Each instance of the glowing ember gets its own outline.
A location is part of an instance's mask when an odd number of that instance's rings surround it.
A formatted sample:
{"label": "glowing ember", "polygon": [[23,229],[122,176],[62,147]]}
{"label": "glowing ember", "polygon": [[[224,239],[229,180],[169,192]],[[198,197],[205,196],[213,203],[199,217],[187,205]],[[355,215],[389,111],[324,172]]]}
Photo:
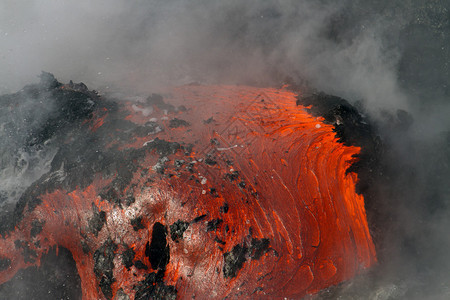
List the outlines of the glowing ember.
{"label": "glowing ember", "polygon": [[[1,258],[10,265],[0,271],[0,283],[7,282],[19,269],[38,264],[42,255],[55,245],[67,248],[73,255],[81,280],[84,299],[112,298],[125,294],[132,299],[146,299],[152,295],[166,298],[215,297],[301,297],[348,279],[376,262],[375,252],[366,220],[363,197],[355,192],[356,173],[345,173],[361,149],[339,143],[332,126],[323,122],[323,118],[310,116],[305,107],[296,105],[296,94],[284,89],[259,88],[240,86],[185,86],[171,90],[164,99],[155,94],[143,103],[125,102],[117,108],[104,105],[97,109],[88,122],[83,123],[85,148],[89,168],[75,164],[68,166],[67,157],[81,149],[69,145],[79,145],[75,135],[67,137],[68,149],[62,152],[60,164],[53,163],[52,171],[31,188],[30,197],[11,230],[4,231],[0,240]],[[89,137],[103,147],[98,149],[89,148]]]}

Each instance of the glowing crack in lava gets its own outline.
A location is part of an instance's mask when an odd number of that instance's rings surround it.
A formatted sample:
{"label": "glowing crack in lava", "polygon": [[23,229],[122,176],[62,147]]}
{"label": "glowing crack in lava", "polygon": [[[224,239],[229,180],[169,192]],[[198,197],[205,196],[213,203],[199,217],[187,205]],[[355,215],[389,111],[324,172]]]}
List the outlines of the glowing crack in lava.
{"label": "glowing crack in lava", "polygon": [[53,246],[64,247],[72,253],[81,281],[83,299],[147,299],[151,297],[169,298],[280,297],[299,298],[351,278],[377,261],[366,218],[363,197],[354,191],[358,175],[347,171],[360,151],[359,147],[345,145],[338,141],[332,125],[324,123],[324,118],[312,116],[306,107],[296,104],[297,94],[286,89],[264,88],[241,86],[209,86],[193,85],[174,88],[162,97],[155,94],[143,101],[109,101],[73,85],[58,84],[52,87],[50,93],[76,97],[92,105],[85,117],[58,137],[62,145],[52,162],[52,169],[25,191],[8,225],[3,225],[0,242],[0,283],[8,282],[20,269],[39,264],[42,256]]}

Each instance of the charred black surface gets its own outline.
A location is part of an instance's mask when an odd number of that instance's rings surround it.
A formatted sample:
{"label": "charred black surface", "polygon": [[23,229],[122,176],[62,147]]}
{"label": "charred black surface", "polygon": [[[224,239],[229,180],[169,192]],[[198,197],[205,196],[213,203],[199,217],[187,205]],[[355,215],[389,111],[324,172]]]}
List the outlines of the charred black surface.
{"label": "charred black surface", "polygon": [[224,203],[220,208],[220,212],[223,213],[228,213],[229,209],[229,207],[228,203]]}
{"label": "charred black surface", "polygon": [[[19,270],[13,278],[0,286],[0,299],[35,300],[47,299],[49,300],[58,299],[65,299],[69,300],[81,299],[81,280],[77,272],[76,265],[74,260],[70,251],[62,247],[53,247],[48,252],[42,256],[40,267],[30,267],[25,269]],[[1,259],[0,261],[0,270],[1,268]]]}
{"label": "charred black surface", "polygon": [[227,243],[216,236],[214,240],[216,242],[222,245],[225,245]]}
{"label": "charred black surface", "polygon": [[194,219],[192,222],[193,223],[197,223],[205,219],[207,216],[206,214],[199,216],[195,218]]}
{"label": "charred black surface", "polygon": [[232,182],[238,179],[239,177],[239,171],[236,171],[236,170],[229,173],[225,174],[225,178],[231,182]]}
{"label": "charred black surface", "polygon": [[210,157],[208,157],[204,160],[205,164],[209,165],[213,166],[211,165],[216,165],[217,163],[215,160]]}
{"label": "charred black surface", "polygon": [[232,277],[236,277],[237,273],[243,266],[243,265],[247,259],[246,256],[248,249],[244,246],[243,246],[239,244],[235,246],[234,246],[232,250],[231,251],[224,254],[224,260],[223,273],[226,278]]}
{"label": "charred black surface", "polygon": [[249,248],[249,255],[251,259],[254,259],[259,260],[261,257],[263,255],[268,251],[270,246],[270,242],[268,238],[259,239],[253,238],[251,242],[251,244]]}
{"label": "charred black surface", "polygon": [[33,220],[31,224],[30,236],[33,237],[37,236],[42,230],[45,223],[45,221]]}
{"label": "charred black surface", "polygon": [[243,189],[247,186],[246,185],[245,181],[240,181],[238,184],[239,187]]}
{"label": "charred black surface", "polygon": [[224,277],[228,278],[232,278],[237,276],[238,271],[242,268],[247,259],[258,260],[270,249],[270,243],[269,239],[265,238],[261,239],[252,238],[251,242],[245,242],[242,244],[235,245],[231,251],[224,254],[224,262],[223,271]]}
{"label": "charred black surface", "polygon": [[164,271],[158,271],[157,273],[155,272],[148,274],[144,280],[139,282],[139,283],[135,288],[136,292],[135,297],[136,300],[157,299],[168,299],[175,300],[177,296],[177,291],[174,286],[166,285],[163,280],[164,275]]}
{"label": "charred black surface", "polygon": [[93,256],[94,262],[94,272],[99,282],[99,285],[104,295],[107,299],[111,299],[113,295],[111,286],[115,281],[113,273],[115,252],[117,249],[117,245],[109,238],[100,248],[95,251]]}
{"label": "charred black surface", "polygon": [[220,197],[219,196],[219,194],[215,188],[210,188],[209,193],[211,195],[216,198]]}
{"label": "charred black surface", "polygon": [[132,226],[134,231],[137,231],[141,229],[145,229],[145,227],[142,223],[142,216],[138,216],[138,217],[131,219],[130,223],[131,223]]}
{"label": "charred black surface", "polygon": [[170,258],[170,250],[166,240],[167,231],[166,227],[162,224],[158,222],[156,222],[153,227],[151,243],[147,243],[145,253],[149,260],[153,269],[155,270],[159,269],[164,270],[169,262]]}
{"label": "charred black surface", "polygon": [[133,261],[135,256],[135,252],[132,248],[128,248],[128,246],[126,250],[122,252],[122,261],[124,265],[127,269],[130,269],[133,264]]}
{"label": "charred black surface", "polygon": [[209,231],[213,231],[217,229],[220,225],[221,223],[222,225],[223,221],[222,219],[214,219],[210,221],[207,224],[206,230]]}
{"label": "charred black surface", "polygon": [[326,123],[334,125],[334,130],[340,142],[350,146],[363,146],[374,143],[374,136],[372,128],[361,115],[356,108],[347,101],[341,98],[323,93],[319,93],[308,97],[298,97],[297,105],[309,106],[312,105],[309,111],[312,115],[324,117]]}
{"label": "charred black surface", "polygon": [[97,206],[93,203],[92,204],[93,217],[89,219],[88,224],[90,232],[92,232],[96,237],[103,227],[106,221],[106,214],[104,211],[100,211]]}
{"label": "charred black surface", "polygon": [[183,234],[187,229],[189,226],[189,222],[181,221],[183,220],[179,220],[169,226],[170,230],[171,238],[173,241],[178,242],[178,240],[183,239]]}
{"label": "charred black surface", "polygon": [[140,260],[136,260],[134,264],[137,269],[142,269],[146,270],[148,269],[147,265],[146,265]]}

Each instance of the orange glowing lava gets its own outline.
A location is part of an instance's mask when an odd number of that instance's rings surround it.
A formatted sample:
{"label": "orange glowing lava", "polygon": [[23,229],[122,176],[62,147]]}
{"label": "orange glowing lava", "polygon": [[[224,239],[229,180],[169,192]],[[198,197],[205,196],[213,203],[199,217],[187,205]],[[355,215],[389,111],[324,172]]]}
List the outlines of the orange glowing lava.
{"label": "orange glowing lava", "polygon": [[[116,170],[107,175],[95,174],[92,184],[72,190],[61,188],[41,195],[42,202],[33,211],[25,208],[23,219],[14,230],[0,239],[1,258],[11,259],[11,267],[0,272],[0,283],[7,281],[21,268],[38,263],[41,255],[54,245],[62,246],[72,251],[81,279],[84,299],[114,298],[119,289],[134,300],[138,285],[151,271],[163,270],[165,286],[173,286],[178,298],[299,298],[351,278],[377,261],[366,218],[363,197],[355,192],[357,174],[345,172],[361,149],[338,142],[332,126],[323,122],[323,118],[310,116],[305,107],[296,105],[296,93],[283,89],[236,86],[190,86],[176,87],[164,96],[164,102],[175,107],[169,110],[151,103],[142,104],[124,103],[120,111],[125,119],[140,125],[157,123],[160,129],[143,136],[130,134],[126,140],[122,137],[104,146],[122,151],[145,148],[141,155],[132,158],[135,165],[131,179],[119,193],[121,198],[132,197],[134,201],[126,205],[111,201],[104,192],[120,174]],[[108,241],[115,244],[110,294],[100,288],[100,281],[111,275],[95,271],[94,253]],[[164,269],[151,264],[152,235],[157,222],[165,226],[170,257]],[[89,123],[91,131],[96,132],[112,120],[111,114],[98,114]],[[23,249],[14,245],[17,240],[23,241],[38,255],[32,262],[24,260]],[[91,230],[94,214],[105,211],[104,226],[97,232]],[[30,229],[34,220],[45,221],[39,234],[31,236]],[[166,154],[156,146],[161,140],[177,144]],[[123,253],[133,248],[132,266],[124,266]],[[171,235],[176,228],[182,228],[178,235]],[[137,261],[146,266],[138,269]]]}

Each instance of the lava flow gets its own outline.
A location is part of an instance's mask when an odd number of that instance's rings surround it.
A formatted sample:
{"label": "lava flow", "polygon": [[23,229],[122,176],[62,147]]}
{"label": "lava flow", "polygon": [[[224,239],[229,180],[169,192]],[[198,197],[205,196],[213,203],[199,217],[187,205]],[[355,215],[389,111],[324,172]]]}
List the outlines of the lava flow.
{"label": "lava flow", "polygon": [[79,122],[57,137],[62,145],[52,162],[52,169],[25,191],[7,225],[2,225],[0,233],[0,284],[11,280],[18,270],[39,264],[42,257],[54,246],[66,248],[72,253],[81,282],[83,299],[216,298],[277,298],[281,297],[300,298],[348,279],[377,262],[367,222],[363,197],[354,190],[359,175],[347,170],[356,160],[361,148],[340,143],[332,126],[321,117],[311,115],[308,108],[296,103],[298,94],[286,89],[264,88],[241,86],[210,86],[192,85],[175,88],[162,96],[154,94],[145,100],[112,102],[86,91],[76,90],[73,85],[56,84],[51,92],[90,100],[92,107]]}

